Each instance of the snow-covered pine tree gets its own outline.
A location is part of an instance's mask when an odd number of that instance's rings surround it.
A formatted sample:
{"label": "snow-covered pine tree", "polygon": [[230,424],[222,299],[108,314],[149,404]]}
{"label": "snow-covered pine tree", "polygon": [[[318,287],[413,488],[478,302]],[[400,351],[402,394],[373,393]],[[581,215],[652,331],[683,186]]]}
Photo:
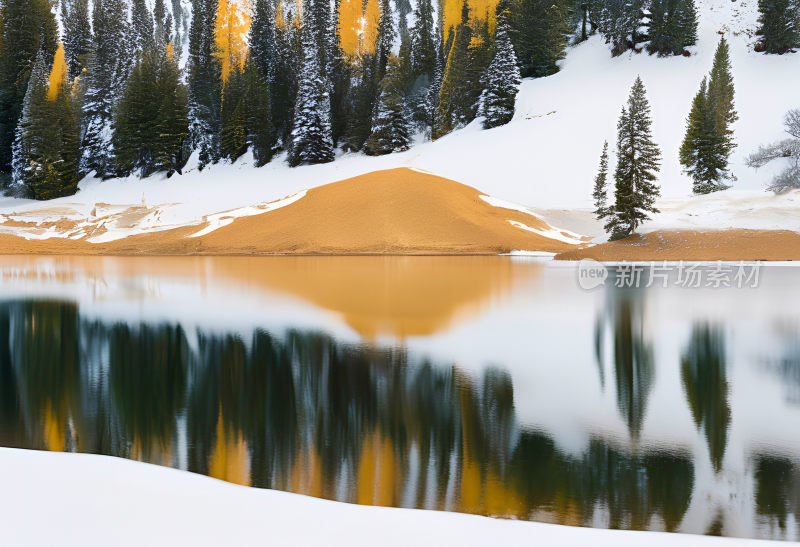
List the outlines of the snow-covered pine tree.
{"label": "snow-covered pine tree", "polygon": [[303,60],[299,76],[297,95],[294,113],[294,125],[289,160],[291,166],[331,162],[334,158],[334,145],[332,137],[330,110],[330,86],[329,81],[322,69],[318,52],[318,46],[311,28],[305,24],[301,30],[303,53]]}
{"label": "snow-covered pine tree", "polygon": [[606,40],[611,46],[613,56],[617,56],[630,49],[635,49],[637,44],[645,39],[640,31],[643,21],[645,3],[644,0],[606,0],[600,12],[600,18],[599,27]]}
{"label": "snow-covered pine tree", "polygon": [[277,75],[278,61],[277,56],[275,15],[272,0],[255,0],[253,8],[253,17],[249,32],[250,59],[267,83],[271,95]]}
{"label": "snow-covered pine tree", "polygon": [[153,16],[150,12],[145,0],[132,0],[131,11],[131,37],[136,53],[140,54],[145,51],[151,50],[155,46]]}
{"label": "snow-covered pine tree", "polygon": [[199,164],[201,169],[209,163],[216,163],[220,158],[220,121],[219,117],[221,108],[221,69],[219,59],[215,56],[214,31],[216,20],[217,0],[193,0],[192,19],[189,41],[188,76],[190,137],[193,148],[199,152]]}
{"label": "snow-covered pine tree", "polygon": [[438,120],[437,114],[439,108],[442,83],[444,71],[443,48],[441,37],[441,33],[437,31],[436,50],[437,50],[436,59],[436,63],[434,71],[434,77],[426,95],[425,104],[425,124],[428,129],[427,136],[431,138],[438,132],[437,126]]}
{"label": "snow-covered pine tree", "polygon": [[506,9],[497,14],[497,27],[495,35],[494,55],[486,71],[484,79],[486,88],[482,96],[480,113],[484,117],[483,126],[486,129],[503,125],[509,122],[513,117],[515,109],[515,102],[521,81],[516,55],[510,37],[510,11]]}
{"label": "snow-covered pine tree", "polygon": [[29,78],[40,48],[52,57],[56,50],[58,30],[49,0],[3,0],[0,4],[0,173],[9,173],[11,169],[12,145],[15,139],[16,131],[28,85]]}
{"label": "snow-covered pine tree", "polygon": [[181,54],[183,50],[188,33],[187,20],[181,0],[171,0],[172,10],[172,16],[174,31],[174,37],[173,41],[176,60],[180,60]]}
{"label": "snow-covered pine tree", "polygon": [[408,120],[408,114],[404,99],[404,92],[399,60],[394,54],[390,54],[386,73],[380,85],[380,94],[376,103],[372,126],[372,131],[366,143],[365,150],[368,155],[382,155],[407,150],[410,144],[410,134]]}
{"label": "snow-covered pine tree", "polygon": [[631,90],[627,103],[623,108],[618,122],[617,165],[614,176],[615,182],[615,201],[613,207],[609,210],[608,221],[605,227],[612,240],[624,238],[633,233],[642,222],[649,219],[648,213],[656,213],[655,200],[660,194],[660,189],[656,183],[661,157],[659,147],[652,141],[650,107],[641,78],[637,77]]}
{"label": "snow-covered pine tree", "polygon": [[273,78],[270,87],[271,119],[280,146],[288,150],[291,142],[291,133],[293,126],[293,115],[297,89],[297,75],[302,59],[299,55],[302,49],[299,45],[299,29],[292,23],[293,15],[290,10],[284,18],[283,4],[279,3],[276,15],[275,34],[275,48],[276,54]]}
{"label": "snow-covered pine tree", "polygon": [[796,0],[758,0],[759,15],[758,22],[759,26],[756,32],[761,38],[756,50],[774,54],[783,54],[800,45],[800,2]]}
{"label": "snow-covered pine tree", "polygon": [[609,213],[607,201],[608,158],[608,142],[604,141],[598,172],[594,181],[593,198],[595,207],[594,214],[598,220],[605,218]]}
{"label": "snow-covered pine tree", "polygon": [[374,75],[375,80],[378,84],[381,82],[386,72],[389,57],[393,50],[395,41],[397,34],[395,27],[393,14],[389,0],[380,0],[380,16],[378,28],[378,38],[375,55],[376,69]]}
{"label": "snow-covered pine tree", "polygon": [[153,13],[154,27],[154,40],[156,48],[166,48],[168,44],[173,43],[173,51],[175,47],[173,36],[173,17],[167,10],[165,0],[155,0]]}
{"label": "snow-covered pine tree", "polygon": [[492,58],[492,38],[489,32],[489,23],[488,19],[475,20],[471,23],[473,27],[472,36],[468,49],[468,61],[465,73],[465,94],[464,98],[465,106],[463,117],[463,123],[470,123],[478,114],[481,96],[485,88],[484,78],[489,64]]}
{"label": "snow-covered pine tree", "polygon": [[87,69],[89,58],[93,45],[93,39],[89,15],[88,0],[62,0],[61,7],[61,20],[64,31],[64,45],[67,62],[69,69],[69,76],[71,80],[81,75],[84,69]]}
{"label": "snow-covered pine tree", "polygon": [[82,153],[80,167],[82,173],[95,172],[98,177],[103,178],[114,176],[116,168],[112,139],[113,131],[112,122],[114,110],[123,91],[129,74],[129,51],[126,45],[129,39],[129,26],[127,18],[127,6],[123,0],[95,0],[93,6],[93,19],[94,41],[87,71],[81,118],[81,145]]}
{"label": "snow-covered pine tree", "polygon": [[13,150],[13,184],[25,187],[33,198],[43,200],[75,194],[79,180],[78,169],[79,144],[77,114],[71,99],[72,87],[69,82],[64,49],[60,44],[53,59],[52,66],[49,60],[51,56],[44,49],[40,50],[30,78],[20,121],[17,129]]}

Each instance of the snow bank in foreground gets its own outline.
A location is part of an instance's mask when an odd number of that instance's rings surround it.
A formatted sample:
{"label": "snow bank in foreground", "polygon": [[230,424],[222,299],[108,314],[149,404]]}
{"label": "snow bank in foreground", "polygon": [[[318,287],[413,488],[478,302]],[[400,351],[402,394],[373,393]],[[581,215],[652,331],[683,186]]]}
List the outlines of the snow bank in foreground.
{"label": "snow bank in foreground", "polygon": [[280,492],[242,487],[171,469],[102,456],[48,453],[2,448],[0,452],[0,543],[21,547],[31,545],[73,545],[88,546],[159,545],[345,545],[349,547],[383,545],[472,545],[623,546],[714,545],[767,545],[767,542],[678,534],[600,530],[488,518],[450,513],[350,505]]}

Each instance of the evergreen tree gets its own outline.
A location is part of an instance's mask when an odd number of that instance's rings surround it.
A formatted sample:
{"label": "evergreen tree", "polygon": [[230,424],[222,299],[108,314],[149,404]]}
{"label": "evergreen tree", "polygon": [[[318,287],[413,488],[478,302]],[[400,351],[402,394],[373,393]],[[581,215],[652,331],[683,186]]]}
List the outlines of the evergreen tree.
{"label": "evergreen tree", "polygon": [[645,3],[644,0],[606,0],[599,14],[599,27],[605,38],[607,43],[611,44],[613,57],[619,55],[630,49],[635,49],[637,43],[642,42],[645,38],[640,31],[643,21]]}
{"label": "evergreen tree", "polygon": [[153,17],[148,8],[145,0],[132,0],[131,13],[131,22],[132,40],[135,50],[138,54],[153,49],[155,44],[154,31],[154,24]]}
{"label": "evergreen tree", "polygon": [[81,172],[95,172],[98,177],[105,178],[115,175],[116,169],[112,139],[113,131],[112,123],[114,110],[129,75],[129,51],[126,45],[129,39],[129,26],[127,20],[127,8],[124,0],[94,0],[93,15],[94,42],[89,60],[82,106],[81,121],[81,144],[82,152],[80,168]]}
{"label": "evergreen tree", "polygon": [[386,72],[389,57],[393,49],[396,33],[393,21],[393,16],[389,0],[380,0],[380,11],[381,13],[378,28],[378,41],[376,45],[375,62],[377,63],[374,75],[376,82],[380,82],[383,78]]}
{"label": "evergreen tree", "polygon": [[88,64],[93,45],[93,39],[89,16],[88,0],[62,0],[61,7],[61,19],[64,29],[64,45],[66,57],[69,68],[69,76],[71,80],[81,75],[84,70],[88,68]]}
{"label": "evergreen tree", "polygon": [[651,128],[650,107],[642,81],[638,76],[631,90],[627,105],[623,106],[618,125],[617,153],[618,159],[614,177],[615,181],[615,202],[608,215],[609,220],[605,227],[612,240],[629,236],[644,221],[649,219],[648,213],[657,213],[654,203],[660,192],[656,182],[661,156],[658,146],[652,141]]}
{"label": "evergreen tree", "polygon": [[180,80],[180,72],[170,44],[166,49],[152,49],[144,51],[133,69],[116,111],[114,142],[119,173],[124,175],[135,173],[145,177],[159,171],[166,171],[170,174],[181,169],[185,162],[184,144],[188,134],[187,92]]}
{"label": "evergreen tree", "polygon": [[254,13],[249,33],[250,55],[250,60],[266,80],[271,94],[275,85],[277,75],[278,53],[277,54],[275,15],[272,0],[255,0],[253,9]]}
{"label": "evergreen tree", "polygon": [[0,173],[9,173],[11,168],[12,148],[25,96],[28,89],[28,80],[41,47],[51,57],[56,52],[58,31],[49,0],[1,0],[0,5]]}
{"label": "evergreen tree", "polygon": [[173,42],[173,17],[167,10],[165,0],[155,0],[153,13],[154,27],[154,40],[156,48],[166,48],[168,44],[173,43],[173,51],[176,45]]}
{"label": "evergreen tree", "polygon": [[731,125],[738,118],[733,104],[734,92],[727,42],[722,38],[716,52],[710,80],[704,79],[697,95],[695,96],[687,123],[687,131],[680,150],[680,160],[686,171],[694,180],[694,193],[708,193],[729,187],[722,181],[732,178],[728,166],[730,156],[735,146]]}
{"label": "evergreen tree", "polygon": [[[284,19],[282,9],[282,4],[279,4],[279,11],[276,16],[278,21],[275,27],[275,67],[271,74],[272,80],[270,84],[270,98],[273,128],[283,147],[287,149],[290,147],[294,108],[297,91],[298,66],[301,62],[302,47],[300,47],[299,30],[292,22],[293,18],[291,10]],[[254,62],[263,68],[263,59],[259,51],[254,51]]]}
{"label": "evergreen tree", "polygon": [[598,172],[595,178],[594,185],[593,196],[595,208],[594,213],[598,220],[604,218],[609,215],[607,200],[608,157],[608,142],[604,141]]}
{"label": "evergreen tree", "polygon": [[462,20],[452,33],[451,45],[444,50],[449,51],[444,69],[432,137],[436,139],[448,133],[459,126],[468,123],[470,105],[468,100],[469,90],[466,69],[469,63],[469,47],[472,37],[472,30],[469,23],[469,8],[466,0],[462,3]]}
{"label": "evergreen tree", "polygon": [[410,138],[408,122],[408,115],[406,109],[399,60],[396,56],[390,55],[386,73],[380,85],[380,94],[376,106],[372,127],[372,131],[366,143],[365,152],[370,155],[380,155],[407,150],[410,144]]}
{"label": "evergreen tree", "polygon": [[331,162],[334,158],[334,146],[332,137],[330,111],[330,88],[329,81],[324,75],[318,53],[319,49],[312,28],[304,25],[301,32],[303,51],[303,63],[300,71],[294,117],[294,124],[289,161],[290,166]]}
{"label": "evergreen tree", "polygon": [[267,79],[249,56],[244,66],[243,77],[243,96],[246,107],[245,118],[246,136],[247,144],[252,150],[256,167],[263,166],[272,159],[276,146],[275,134],[272,126],[269,90]]}
{"label": "evergreen tree", "polygon": [[193,0],[193,12],[189,41],[188,78],[190,138],[193,148],[199,151],[199,161],[201,170],[207,164],[216,162],[221,158],[220,131],[220,116],[222,101],[221,67],[219,60],[214,54],[214,31],[216,20],[217,0]]}
{"label": "evergreen tree", "polygon": [[796,0],[759,0],[758,4],[759,14],[758,22],[759,26],[756,32],[761,38],[756,50],[774,54],[783,54],[800,44],[800,3]]}
{"label": "evergreen tree", "polygon": [[463,123],[470,123],[478,114],[482,94],[486,86],[485,81],[486,72],[492,57],[492,39],[489,33],[488,18],[484,20],[478,20],[471,23],[472,29],[472,36],[468,49],[468,63],[465,71],[464,94],[464,106]]}
{"label": "evergreen tree", "polygon": [[569,24],[569,11],[568,2],[564,0],[519,0],[514,23],[514,45],[520,64],[522,77],[542,77],[558,72],[557,62],[564,58],[569,35],[571,31]]}
{"label": "evergreen tree", "polygon": [[650,40],[647,48],[650,53],[657,53],[661,55],[677,55],[682,53],[685,48],[696,43],[697,35],[697,15],[693,0],[651,0],[650,11],[649,36]]}
{"label": "evergreen tree", "polygon": [[431,0],[418,0],[414,13],[414,25],[411,30],[411,59],[412,71],[414,80],[421,77],[426,79],[428,85],[433,81],[436,64],[435,29],[433,15],[433,8]]}
{"label": "evergreen tree", "polygon": [[495,50],[492,60],[487,69],[485,77],[486,88],[482,96],[481,113],[484,118],[483,127],[487,129],[508,123],[513,117],[515,109],[515,102],[521,81],[520,74],[514,49],[510,39],[510,30],[509,21],[510,13],[506,10],[498,14],[495,38]]}
{"label": "evergreen tree", "polygon": [[246,123],[245,84],[243,71],[233,70],[228,80],[225,84],[221,106],[220,121],[220,148],[221,156],[233,162],[246,152],[248,144]]}
{"label": "evergreen tree", "polygon": [[25,187],[33,198],[42,200],[75,194],[79,180],[78,169],[78,123],[75,109],[71,99],[71,91],[63,46],[59,47],[53,60],[52,67],[49,71],[51,55],[41,48],[30,77],[20,121],[17,129],[13,150],[13,178],[15,184]]}

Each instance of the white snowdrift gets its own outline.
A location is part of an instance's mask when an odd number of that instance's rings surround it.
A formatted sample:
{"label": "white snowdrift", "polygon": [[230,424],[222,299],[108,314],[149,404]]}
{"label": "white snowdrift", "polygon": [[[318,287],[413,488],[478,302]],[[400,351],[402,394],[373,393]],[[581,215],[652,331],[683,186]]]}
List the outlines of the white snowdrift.
{"label": "white snowdrift", "polygon": [[[757,171],[746,166],[744,159],[760,145],[783,137],[782,118],[788,109],[800,106],[800,53],[779,56],[754,53],[757,0],[699,0],[699,42],[692,56],[663,58],[629,52],[614,59],[600,36],[570,49],[559,73],[547,78],[524,80],[518,99],[515,117],[510,124],[484,132],[478,121],[435,142],[419,142],[407,152],[376,158],[346,153],[330,164],[289,169],[283,154],[263,168],[254,169],[249,155],[233,165],[216,165],[199,172],[192,161],[182,176],[117,179],[103,182],[90,178],[82,181],[78,195],[45,203],[0,198],[0,217],[31,222],[33,227],[12,226],[0,229],[33,237],[70,236],[59,228],[36,228],[36,224],[63,218],[87,218],[99,203],[119,208],[144,207],[149,213],[134,225],[109,226],[119,238],[127,233],[200,223],[204,217],[276,201],[310,188],[376,170],[404,166],[427,171],[473,186],[489,195],[540,209],[590,208],[593,179],[604,139],[614,148],[617,117],[636,75],[642,75],[652,107],[654,138],[664,152],[660,180],[664,199],[658,205],[666,212],[643,230],[659,227],[682,228],[781,227],[800,231],[797,196],[774,196],[763,189],[780,167],[779,161]],[[690,104],[702,78],[709,72],[720,32],[729,39],[739,121],[733,125],[738,146],[731,159],[736,180],[732,189],[710,197],[691,197],[691,180],[682,173],[677,157]],[[610,169],[613,173],[615,159],[612,153]]]}
{"label": "white snowdrift", "polygon": [[429,511],[356,506],[280,492],[242,487],[176,470],[102,456],[50,453],[0,448],[0,481],[4,487],[0,500],[0,542],[17,547],[47,545],[79,546],[172,545],[345,545],[349,547],[383,545],[397,546],[422,545],[529,545],[566,546],[586,545],[641,546],[702,546],[769,545],[765,542],[679,534],[598,530]]}

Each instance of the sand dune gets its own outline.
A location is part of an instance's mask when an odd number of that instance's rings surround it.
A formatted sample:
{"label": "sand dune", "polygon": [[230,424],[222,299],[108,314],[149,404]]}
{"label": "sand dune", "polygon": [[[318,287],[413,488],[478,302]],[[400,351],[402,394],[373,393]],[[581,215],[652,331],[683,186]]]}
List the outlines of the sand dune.
{"label": "sand dune", "polygon": [[476,189],[438,176],[406,168],[375,172],[309,190],[304,197],[278,209],[252,216],[231,219],[229,224],[216,228],[208,220],[198,225],[136,235],[103,243],[89,243],[86,238],[70,239],[53,237],[42,240],[29,240],[10,234],[0,235],[0,254],[195,255],[324,254],[498,254],[517,250],[559,252],[571,249],[581,241],[572,235],[556,230],[537,217],[518,209],[489,204]]}

